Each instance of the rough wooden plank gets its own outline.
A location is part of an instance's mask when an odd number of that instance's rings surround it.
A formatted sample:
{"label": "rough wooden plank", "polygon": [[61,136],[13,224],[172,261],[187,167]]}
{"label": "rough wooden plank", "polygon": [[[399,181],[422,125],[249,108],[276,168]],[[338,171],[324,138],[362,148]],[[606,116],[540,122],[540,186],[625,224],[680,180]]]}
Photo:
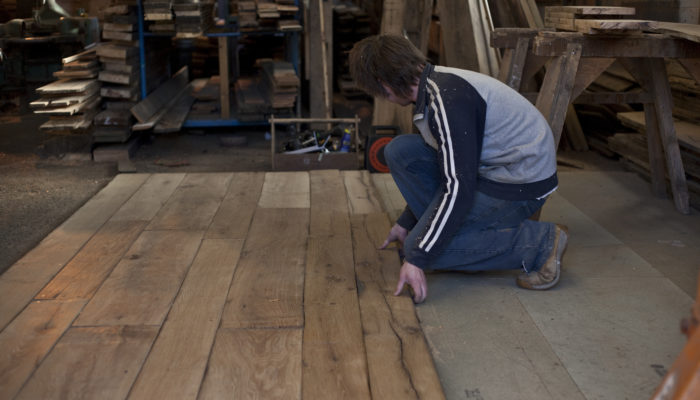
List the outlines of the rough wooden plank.
{"label": "rough wooden plank", "polygon": [[231,281],[241,252],[243,240],[215,239],[207,239],[203,242],[168,316],[130,394],[130,399],[181,398],[196,399],[205,371]]}
{"label": "rough wooden plank", "polygon": [[246,241],[241,259],[229,293],[228,300],[222,319],[222,327],[231,328],[266,328],[299,327],[303,326],[303,297],[305,252],[308,232],[309,209],[272,209],[258,208],[253,219]]}
{"label": "rough wooden plank", "polygon": [[229,77],[230,71],[229,62],[228,37],[223,37],[218,37],[219,70],[220,82],[220,89],[219,94],[221,109],[221,118],[226,119],[230,118],[230,84]]}
{"label": "rough wooden plank", "polygon": [[371,175],[373,184],[382,202],[383,208],[389,216],[391,221],[396,221],[406,207],[406,202],[390,174],[384,174],[376,173]]}
{"label": "rough wooden plank", "polygon": [[206,230],[209,226],[221,203],[228,189],[232,174],[228,173],[193,173],[186,176],[167,202],[150,223],[147,229],[152,230],[174,229],[183,230]]}
{"label": "rough wooden plank", "polygon": [[75,327],[68,330],[17,396],[17,400],[82,398],[103,399],[121,399],[126,397],[134,381],[158,331],[158,326],[117,326],[113,327]]}
{"label": "rough wooden plank", "polygon": [[347,201],[341,176],[337,170],[311,171],[311,222],[306,265],[304,299],[305,324],[303,342],[303,374],[302,378],[303,398],[316,399],[327,398],[370,399],[365,356],[363,339],[354,269]]}
{"label": "rough wooden plank", "polygon": [[628,30],[643,31],[655,30],[658,26],[658,22],[645,20],[597,19],[576,19],[574,22],[575,30],[587,33],[597,33],[600,31],[623,31]]}
{"label": "rough wooden plank", "polygon": [[44,94],[55,94],[78,93],[82,93],[100,85],[95,79],[61,79],[36,89],[37,93]]}
{"label": "rough wooden plank", "polygon": [[192,81],[184,90],[184,91],[174,104],[167,111],[154,127],[153,131],[156,133],[164,133],[179,132],[186,119],[195,100],[196,99],[190,94],[194,84]]}
{"label": "rough wooden plank", "polygon": [[138,221],[108,222],[85,244],[85,245],[75,257],[60,271],[36,297],[38,299],[90,299],[95,292],[141,232],[145,226],[144,222]]}
{"label": "rough wooden plank", "polygon": [[459,0],[437,0],[441,28],[443,33],[445,65],[447,66],[479,71],[479,66],[472,19],[469,13],[468,4]]}
{"label": "rough wooden plank", "polygon": [[0,329],[4,328],[31,300],[62,267],[68,263],[79,250],[102,225],[139,187],[148,178],[147,174],[117,175],[112,181],[62,224],[52,232],[33,249],[0,276],[0,292],[2,296],[0,303]]}
{"label": "rough wooden plank", "polygon": [[361,171],[342,171],[343,180],[345,185],[351,214],[362,214],[382,212],[381,203],[372,184],[369,171],[363,170]]}
{"label": "rough wooden plank", "polygon": [[634,7],[597,6],[550,6],[545,8],[546,13],[553,12],[572,13],[576,15],[635,15],[636,11]]}
{"label": "rough wooden plank", "polygon": [[160,325],[164,319],[201,242],[203,232],[191,231],[144,231],[132,246],[91,300],[73,325],[78,326],[137,325]]}
{"label": "rough wooden plank", "polygon": [[310,199],[309,176],[307,172],[269,172],[265,174],[265,178],[258,206],[262,208],[308,208],[310,205]]}
{"label": "rough wooden plank", "polygon": [[284,329],[280,330],[260,329],[233,330],[227,329],[219,329],[199,398],[201,400],[213,400],[227,398],[276,399],[301,399],[301,357],[302,335],[301,329]]}
{"label": "rough wooden plank", "polygon": [[363,330],[365,338],[370,385],[373,398],[382,399],[386,398],[441,399],[445,398],[427,345],[416,317],[412,301],[408,295],[393,296],[398,275],[400,264],[397,254],[391,250],[378,250],[378,244],[383,241],[390,227],[389,222],[384,214],[351,215],[353,244]]}
{"label": "rough wooden plank", "polygon": [[658,22],[658,32],[665,33],[671,36],[686,39],[700,44],[700,25],[696,24],[677,23],[669,22]]}
{"label": "rough wooden plank", "polygon": [[189,80],[188,69],[186,65],[176,72],[170,80],[160,86],[135,106],[131,108],[131,112],[138,121],[142,123],[146,122],[154,115],[176,95],[182,91],[186,86]]}
{"label": "rough wooden plank", "polygon": [[33,302],[9,325],[0,334],[0,385],[2,398],[10,399],[14,397],[28,378],[65,331],[85,304],[84,299],[74,301],[39,301]]}
{"label": "rough wooden plank", "polygon": [[245,239],[247,233],[257,204],[260,197],[265,175],[263,172],[242,172],[233,174],[228,190],[205,235],[206,238],[218,238]]}
{"label": "rough wooden plank", "polygon": [[[700,153],[700,128],[698,125],[684,121],[678,120],[674,120],[674,124],[678,138],[680,146],[693,151]],[[643,112],[624,112],[616,114],[619,120],[624,124],[641,132],[646,132],[646,125]]]}

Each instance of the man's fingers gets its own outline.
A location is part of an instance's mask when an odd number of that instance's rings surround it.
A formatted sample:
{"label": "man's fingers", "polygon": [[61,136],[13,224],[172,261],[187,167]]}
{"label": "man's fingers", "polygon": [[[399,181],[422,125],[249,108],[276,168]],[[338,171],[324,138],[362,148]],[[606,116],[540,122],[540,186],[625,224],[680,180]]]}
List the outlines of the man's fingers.
{"label": "man's fingers", "polygon": [[380,249],[385,249],[388,245],[390,242],[388,238],[387,238],[380,247]]}

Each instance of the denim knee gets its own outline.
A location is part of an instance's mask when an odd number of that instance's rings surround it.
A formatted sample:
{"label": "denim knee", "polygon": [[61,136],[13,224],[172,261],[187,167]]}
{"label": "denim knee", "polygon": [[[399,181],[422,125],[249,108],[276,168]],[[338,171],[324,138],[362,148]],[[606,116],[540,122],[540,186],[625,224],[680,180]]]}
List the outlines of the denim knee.
{"label": "denim knee", "polygon": [[416,156],[423,148],[426,145],[421,136],[416,134],[403,134],[392,139],[384,148],[384,156],[387,164],[390,168],[398,162],[409,159]]}

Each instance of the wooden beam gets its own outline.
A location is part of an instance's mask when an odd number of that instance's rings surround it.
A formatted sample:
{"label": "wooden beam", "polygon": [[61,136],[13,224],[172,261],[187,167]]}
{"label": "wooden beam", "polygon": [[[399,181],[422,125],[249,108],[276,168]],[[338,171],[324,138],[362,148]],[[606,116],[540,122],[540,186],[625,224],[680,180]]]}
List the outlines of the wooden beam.
{"label": "wooden beam", "polygon": [[627,57],[662,58],[700,58],[700,46],[691,42],[662,35],[654,34],[624,35],[587,35],[577,32],[551,32],[543,31],[535,37],[533,44],[533,53],[542,56],[558,56],[566,53],[568,44],[575,42],[580,43],[583,49],[582,57],[610,57],[614,58]]}

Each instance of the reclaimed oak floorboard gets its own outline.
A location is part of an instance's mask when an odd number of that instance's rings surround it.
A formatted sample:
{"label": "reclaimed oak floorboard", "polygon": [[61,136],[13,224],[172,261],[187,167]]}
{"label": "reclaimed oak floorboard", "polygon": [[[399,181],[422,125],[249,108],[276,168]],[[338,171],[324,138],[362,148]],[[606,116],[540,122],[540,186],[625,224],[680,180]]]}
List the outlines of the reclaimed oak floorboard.
{"label": "reclaimed oak floorboard", "polygon": [[117,176],[105,187],[36,246],[0,276],[0,292],[2,296],[0,303],[0,329],[4,328],[61,269],[66,265],[105,222],[141,185],[148,178],[148,174],[128,174]]}
{"label": "reclaimed oak floorboard", "polygon": [[17,400],[54,399],[125,399],[158,332],[158,326],[112,326],[110,327],[73,327],[68,330],[30,379],[16,398]]}
{"label": "reclaimed oak floorboard", "polygon": [[167,201],[185,177],[185,173],[158,173],[150,176],[139,189],[110,219],[112,221],[151,221]]}
{"label": "reclaimed oak floorboard", "polygon": [[307,172],[267,172],[265,176],[262,192],[259,201],[258,206],[264,208],[309,208],[310,204],[309,193],[309,176]]}
{"label": "reclaimed oak floorboard", "polygon": [[304,399],[370,399],[370,394],[357,291],[352,251],[348,205],[343,182],[339,171],[310,171],[311,189],[311,216],[305,277],[302,386]]}
{"label": "reclaimed oak floorboard", "polygon": [[245,239],[247,233],[257,204],[260,197],[265,174],[261,172],[242,172],[234,174],[226,194],[205,235],[206,238],[216,238]]}

